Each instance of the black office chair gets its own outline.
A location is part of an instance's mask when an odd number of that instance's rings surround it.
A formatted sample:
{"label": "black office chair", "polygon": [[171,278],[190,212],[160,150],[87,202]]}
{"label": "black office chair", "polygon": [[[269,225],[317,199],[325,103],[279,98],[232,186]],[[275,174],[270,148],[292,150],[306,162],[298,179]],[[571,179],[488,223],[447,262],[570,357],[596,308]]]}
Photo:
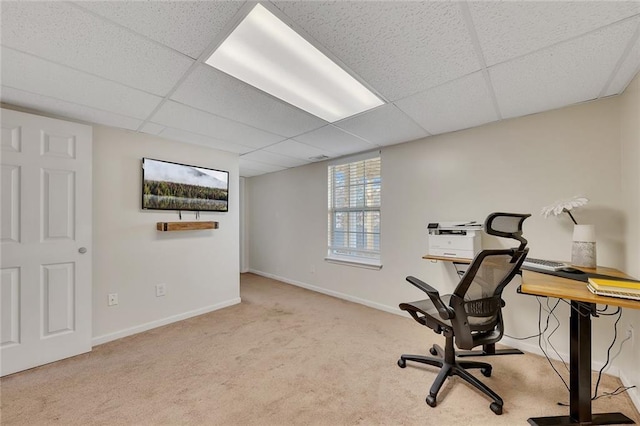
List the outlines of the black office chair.
{"label": "black office chair", "polygon": [[412,361],[440,367],[441,369],[426,398],[427,404],[435,408],[437,395],[447,377],[457,375],[493,399],[490,408],[497,415],[502,414],[503,399],[466,370],[473,368],[480,369],[484,376],[490,377],[492,369],[490,364],[482,362],[457,360],[454,347],[454,341],[458,348],[468,350],[481,345],[494,344],[503,337],[503,323],[501,310],[504,305],[501,295],[504,288],[518,273],[528,251],[526,239],[522,237],[522,224],[531,214],[493,213],[486,218],[484,229],[487,234],[519,240],[520,244],[518,248],[504,249],[486,249],[477,254],[462,277],[453,294],[441,296],[437,290],[411,275],[405,279],[428,295],[429,299],[399,305],[400,309],[407,311],[417,322],[432,329],[446,338],[444,351],[439,345],[433,345],[429,352],[436,357],[403,354],[398,361],[398,367],[406,368],[406,361]]}

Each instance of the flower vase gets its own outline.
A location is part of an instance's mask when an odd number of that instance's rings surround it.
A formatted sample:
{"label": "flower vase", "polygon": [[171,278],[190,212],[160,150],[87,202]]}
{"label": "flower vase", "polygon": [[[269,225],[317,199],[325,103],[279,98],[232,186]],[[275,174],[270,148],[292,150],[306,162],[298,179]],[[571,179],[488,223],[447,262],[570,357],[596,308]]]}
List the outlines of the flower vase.
{"label": "flower vase", "polygon": [[596,248],[595,229],[594,225],[579,225],[574,225],[573,240],[571,262],[574,266],[590,268],[596,268]]}

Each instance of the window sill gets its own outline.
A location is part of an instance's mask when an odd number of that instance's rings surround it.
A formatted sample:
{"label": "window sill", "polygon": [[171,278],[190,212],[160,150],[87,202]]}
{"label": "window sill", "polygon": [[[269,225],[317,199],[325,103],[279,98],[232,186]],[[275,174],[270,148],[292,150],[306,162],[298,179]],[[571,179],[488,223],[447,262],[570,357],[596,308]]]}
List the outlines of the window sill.
{"label": "window sill", "polygon": [[372,260],[368,261],[363,259],[359,259],[336,257],[325,257],[324,260],[330,263],[340,264],[347,266],[358,267],[368,269],[379,270],[383,267],[379,260]]}

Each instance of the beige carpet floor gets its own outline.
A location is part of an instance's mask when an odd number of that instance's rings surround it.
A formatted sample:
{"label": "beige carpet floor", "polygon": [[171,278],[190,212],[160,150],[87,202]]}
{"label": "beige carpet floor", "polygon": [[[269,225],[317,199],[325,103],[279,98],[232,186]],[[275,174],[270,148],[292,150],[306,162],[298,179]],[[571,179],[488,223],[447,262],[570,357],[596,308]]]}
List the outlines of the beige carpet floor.
{"label": "beige carpet floor", "polygon": [[[424,366],[397,367],[396,362],[400,353],[424,353],[433,342],[442,342],[443,338],[408,318],[386,313],[254,275],[244,274],[241,280],[241,304],[95,347],[90,353],[6,377],[1,380],[1,424],[6,425],[140,425],[163,424],[260,425],[525,425],[527,417],[566,414],[569,409],[556,404],[568,401],[568,393],[542,356],[529,355],[490,357],[494,374],[489,378],[480,377],[505,399],[504,414],[496,417],[489,409],[490,400],[458,378],[449,379],[440,393],[436,409],[426,406],[424,399],[437,372],[435,368]],[[640,422],[640,418],[627,395],[599,399],[593,403],[594,411],[620,411]],[[621,384],[617,379],[606,376],[601,385],[602,390],[611,391]],[[568,374],[562,365],[557,367]]]}

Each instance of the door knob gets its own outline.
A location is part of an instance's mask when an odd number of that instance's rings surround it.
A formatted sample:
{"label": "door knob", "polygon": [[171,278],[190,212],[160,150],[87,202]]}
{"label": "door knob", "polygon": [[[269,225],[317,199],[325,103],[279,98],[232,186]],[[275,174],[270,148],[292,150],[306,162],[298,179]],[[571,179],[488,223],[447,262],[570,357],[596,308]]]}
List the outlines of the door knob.
{"label": "door knob", "polygon": [[87,252],[87,251],[86,247],[83,247],[79,248],[78,252],[81,254],[83,254]]}

